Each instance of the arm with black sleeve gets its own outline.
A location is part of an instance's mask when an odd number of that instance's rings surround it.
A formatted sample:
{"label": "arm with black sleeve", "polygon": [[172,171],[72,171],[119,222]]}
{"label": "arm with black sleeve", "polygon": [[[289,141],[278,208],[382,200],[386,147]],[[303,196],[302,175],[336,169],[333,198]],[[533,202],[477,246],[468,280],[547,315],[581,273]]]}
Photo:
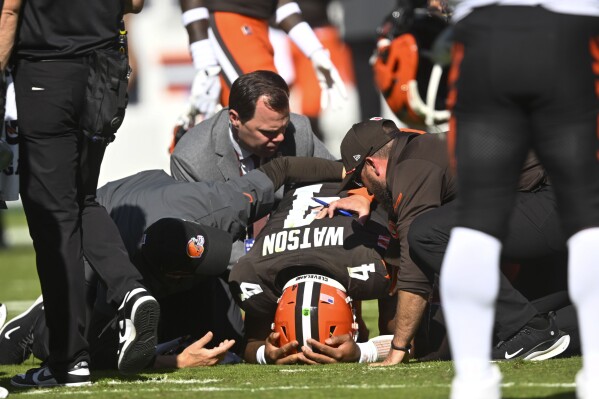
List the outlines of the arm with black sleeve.
{"label": "arm with black sleeve", "polygon": [[275,191],[284,184],[299,183],[307,183],[333,181],[340,181],[344,173],[342,163],[319,158],[305,157],[279,157],[265,164],[258,169],[265,174],[273,183]]}

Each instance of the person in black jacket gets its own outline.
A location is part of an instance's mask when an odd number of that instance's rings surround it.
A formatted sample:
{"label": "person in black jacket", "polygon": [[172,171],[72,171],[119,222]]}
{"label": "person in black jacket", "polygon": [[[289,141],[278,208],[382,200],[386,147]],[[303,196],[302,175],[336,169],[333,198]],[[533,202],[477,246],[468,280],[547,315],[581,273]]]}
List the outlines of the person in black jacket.
{"label": "person in black jacket", "polygon": [[8,0],[3,5],[0,56],[0,69],[3,74],[12,50],[20,142],[20,194],[36,253],[37,269],[45,302],[46,321],[50,334],[50,354],[45,364],[14,377],[11,384],[22,387],[86,385],[90,383],[88,342],[85,336],[86,318],[83,254],[108,288],[108,298],[112,306],[119,309],[120,344],[118,351],[118,366],[121,373],[132,374],[143,368],[153,358],[159,312],[158,303],[140,283],[141,276],[130,262],[115,225],[104,208],[97,203],[95,197],[99,173],[107,142],[103,140],[92,140],[86,136],[80,123],[87,102],[85,96],[92,56],[99,52],[119,53],[120,22],[124,13],[139,12],[143,6],[143,0],[100,1],[42,0],[30,1]]}

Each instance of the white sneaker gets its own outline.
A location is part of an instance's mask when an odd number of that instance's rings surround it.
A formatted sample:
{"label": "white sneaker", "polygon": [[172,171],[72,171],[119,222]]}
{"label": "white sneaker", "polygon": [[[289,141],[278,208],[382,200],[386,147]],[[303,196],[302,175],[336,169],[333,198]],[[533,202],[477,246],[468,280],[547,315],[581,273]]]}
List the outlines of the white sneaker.
{"label": "white sneaker", "polygon": [[127,293],[123,302],[119,308],[119,318],[118,322],[119,328],[118,368],[121,373],[126,374],[134,374],[139,372],[150,363],[154,356],[157,343],[157,329],[160,313],[159,305],[155,298],[149,294],[147,290],[143,288],[135,288]]}
{"label": "white sneaker", "polygon": [[502,377],[499,368],[494,363],[491,367],[491,374],[486,380],[474,379],[454,378],[451,389],[450,399],[501,399],[501,385]]}
{"label": "white sneaker", "polygon": [[577,399],[592,399],[599,398],[599,383],[596,379],[592,380],[586,377],[583,368],[577,374],[575,379],[576,383],[576,395]]}

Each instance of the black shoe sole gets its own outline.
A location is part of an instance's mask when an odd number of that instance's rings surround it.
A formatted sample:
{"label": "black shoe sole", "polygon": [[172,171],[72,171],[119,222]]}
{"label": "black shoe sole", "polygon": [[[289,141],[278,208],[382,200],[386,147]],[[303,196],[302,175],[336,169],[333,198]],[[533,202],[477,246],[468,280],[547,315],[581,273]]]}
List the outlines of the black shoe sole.
{"label": "black shoe sole", "polygon": [[136,331],[136,336],[124,351],[121,360],[118,365],[119,371],[123,374],[135,374],[144,369],[154,357],[157,343],[157,337],[156,332],[160,314],[160,310],[159,305],[156,300],[152,298],[141,304],[136,310],[132,320]]}

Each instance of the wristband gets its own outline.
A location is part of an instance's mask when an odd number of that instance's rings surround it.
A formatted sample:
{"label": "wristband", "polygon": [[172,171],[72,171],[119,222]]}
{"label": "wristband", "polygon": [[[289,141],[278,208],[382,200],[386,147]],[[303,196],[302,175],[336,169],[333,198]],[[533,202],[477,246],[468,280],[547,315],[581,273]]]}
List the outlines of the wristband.
{"label": "wristband", "polygon": [[209,13],[207,7],[197,7],[199,8],[194,8],[186,11],[181,14],[182,22],[185,27],[192,23],[200,20],[209,18]]}
{"label": "wristband", "polygon": [[377,349],[375,345],[372,341],[366,341],[368,342],[358,343],[357,344],[360,349],[360,354],[359,363],[368,363],[373,362],[377,360]]}
{"label": "wristband", "polygon": [[267,364],[267,362],[265,356],[265,345],[263,345],[259,347],[256,353],[256,360],[258,364]]}
{"label": "wristband", "polygon": [[297,24],[290,29],[288,33],[289,38],[296,44],[303,54],[310,58],[313,53],[324,48],[322,44],[319,40],[314,32],[307,22],[304,21]]}
{"label": "wristband", "polygon": [[202,39],[204,40],[197,41],[190,44],[190,51],[195,69],[198,70],[203,69],[209,66],[219,65],[214,53],[209,39]]}
{"label": "wristband", "polygon": [[283,20],[293,14],[298,13],[296,14],[301,14],[301,10],[299,6],[296,2],[290,2],[276,9],[276,25],[280,24]]}
{"label": "wristband", "polygon": [[398,346],[393,343],[393,341],[391,341],[391,348],[395,350],[403,351],[409,353],[412,346],[411,344],[407,344],[405,347],[401,346]]}

